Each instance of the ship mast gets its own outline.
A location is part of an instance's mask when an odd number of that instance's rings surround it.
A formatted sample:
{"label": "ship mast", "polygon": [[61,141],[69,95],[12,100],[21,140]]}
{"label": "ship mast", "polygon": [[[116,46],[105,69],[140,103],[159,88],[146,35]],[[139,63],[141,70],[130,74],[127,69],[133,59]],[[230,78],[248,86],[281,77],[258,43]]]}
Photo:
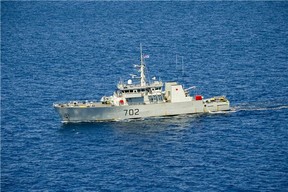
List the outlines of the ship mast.
{"label": "ship mast", "polygon": [[142,50],[142,45],[140,42],[140,51],[141,59],[140,57],[141,61],[140,68],[141,77],[140,75],[141,79],[140,81],[141,85],[142,86],[146,86],[146,82],[145,69],[145,64],[143,55]]}

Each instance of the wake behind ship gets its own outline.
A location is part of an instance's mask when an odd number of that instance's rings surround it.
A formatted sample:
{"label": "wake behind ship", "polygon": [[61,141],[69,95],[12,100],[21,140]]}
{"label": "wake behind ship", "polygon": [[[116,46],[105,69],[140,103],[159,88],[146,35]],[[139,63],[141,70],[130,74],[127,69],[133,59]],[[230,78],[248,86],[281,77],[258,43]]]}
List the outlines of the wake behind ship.
{"label": "wake behind ship", "polygon": [[221,96],[205,99],[200,95],[190,96],[189,94],[189,90],[195,88],[193,87],[186,89],[181,85],[176,82],[167,82],[165,83],[152,77],[152,81],[147,81],[146,76],[146,71],[145,58],[148,56],[142,54],[142,46],[140,46],[140,65],[134,65],[134,67],[139,69],[139,77],[131,75],[133,79],[139,79],[135,84],[130,78],[127,83],[119,82],[117,86],[117,90],[110,97],[103,96],[99,102],[91,101],[73,101],[62,103],[54,103],[53,105],[57,112],[58,112],[63,123],[82,122],[109,121],[114,121],[137,118],[142,118],[162,116],[168,116],[186,114],[207,113],[212,112],[225,111],[230,110],[230,104],[226,97]]}

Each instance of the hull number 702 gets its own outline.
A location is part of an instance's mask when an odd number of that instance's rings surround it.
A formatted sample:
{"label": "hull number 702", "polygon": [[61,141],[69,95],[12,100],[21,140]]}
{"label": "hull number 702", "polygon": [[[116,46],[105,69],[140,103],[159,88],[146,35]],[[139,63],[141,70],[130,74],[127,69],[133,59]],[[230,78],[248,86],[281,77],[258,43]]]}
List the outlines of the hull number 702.
{"label": "hull number 702", "polygon": [[139,109],[125,109],[124,112],[125,112],[125,116],[129,115],[130,116],[139,115]]}

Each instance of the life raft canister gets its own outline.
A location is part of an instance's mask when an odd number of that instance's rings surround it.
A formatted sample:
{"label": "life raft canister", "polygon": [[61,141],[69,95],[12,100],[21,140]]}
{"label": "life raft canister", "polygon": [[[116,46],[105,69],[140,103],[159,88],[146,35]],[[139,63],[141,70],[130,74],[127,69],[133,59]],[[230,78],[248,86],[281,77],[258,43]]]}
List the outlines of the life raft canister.
{"label": "life raft canister", "polygon": [[202,100],[202,96],[200,95],[195,95],[195,100]]}

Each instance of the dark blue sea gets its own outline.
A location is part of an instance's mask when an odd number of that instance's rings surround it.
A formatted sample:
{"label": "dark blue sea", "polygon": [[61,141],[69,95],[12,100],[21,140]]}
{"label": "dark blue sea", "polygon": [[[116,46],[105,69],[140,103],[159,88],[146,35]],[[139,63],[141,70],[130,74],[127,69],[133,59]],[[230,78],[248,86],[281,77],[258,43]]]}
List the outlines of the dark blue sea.
{"label": "dark blue sea", "polygon": [[[83,2],[79,1],[47,2],[2,2],[1,1],[1,191],[166,191],[288,191],[288,2],[105,2]],[[143,52],[151,57],[145,61],[149,69],[150,77],[157,76],[163,81],[178,81],[186,87],[197,86],[190,94],[200,94],[207,98],[224,94],[231,102],[232,112],[223,114],[192,115],[113,122],[104,122],[85,124],[62,124],[52,106],[53,102],[76,100],[98,100],[104,95],[112,94],[120,78],[128,79],[130,73],[134,73],[133,64],[139,63],[139,48],[141,42],[143,46]]]}

